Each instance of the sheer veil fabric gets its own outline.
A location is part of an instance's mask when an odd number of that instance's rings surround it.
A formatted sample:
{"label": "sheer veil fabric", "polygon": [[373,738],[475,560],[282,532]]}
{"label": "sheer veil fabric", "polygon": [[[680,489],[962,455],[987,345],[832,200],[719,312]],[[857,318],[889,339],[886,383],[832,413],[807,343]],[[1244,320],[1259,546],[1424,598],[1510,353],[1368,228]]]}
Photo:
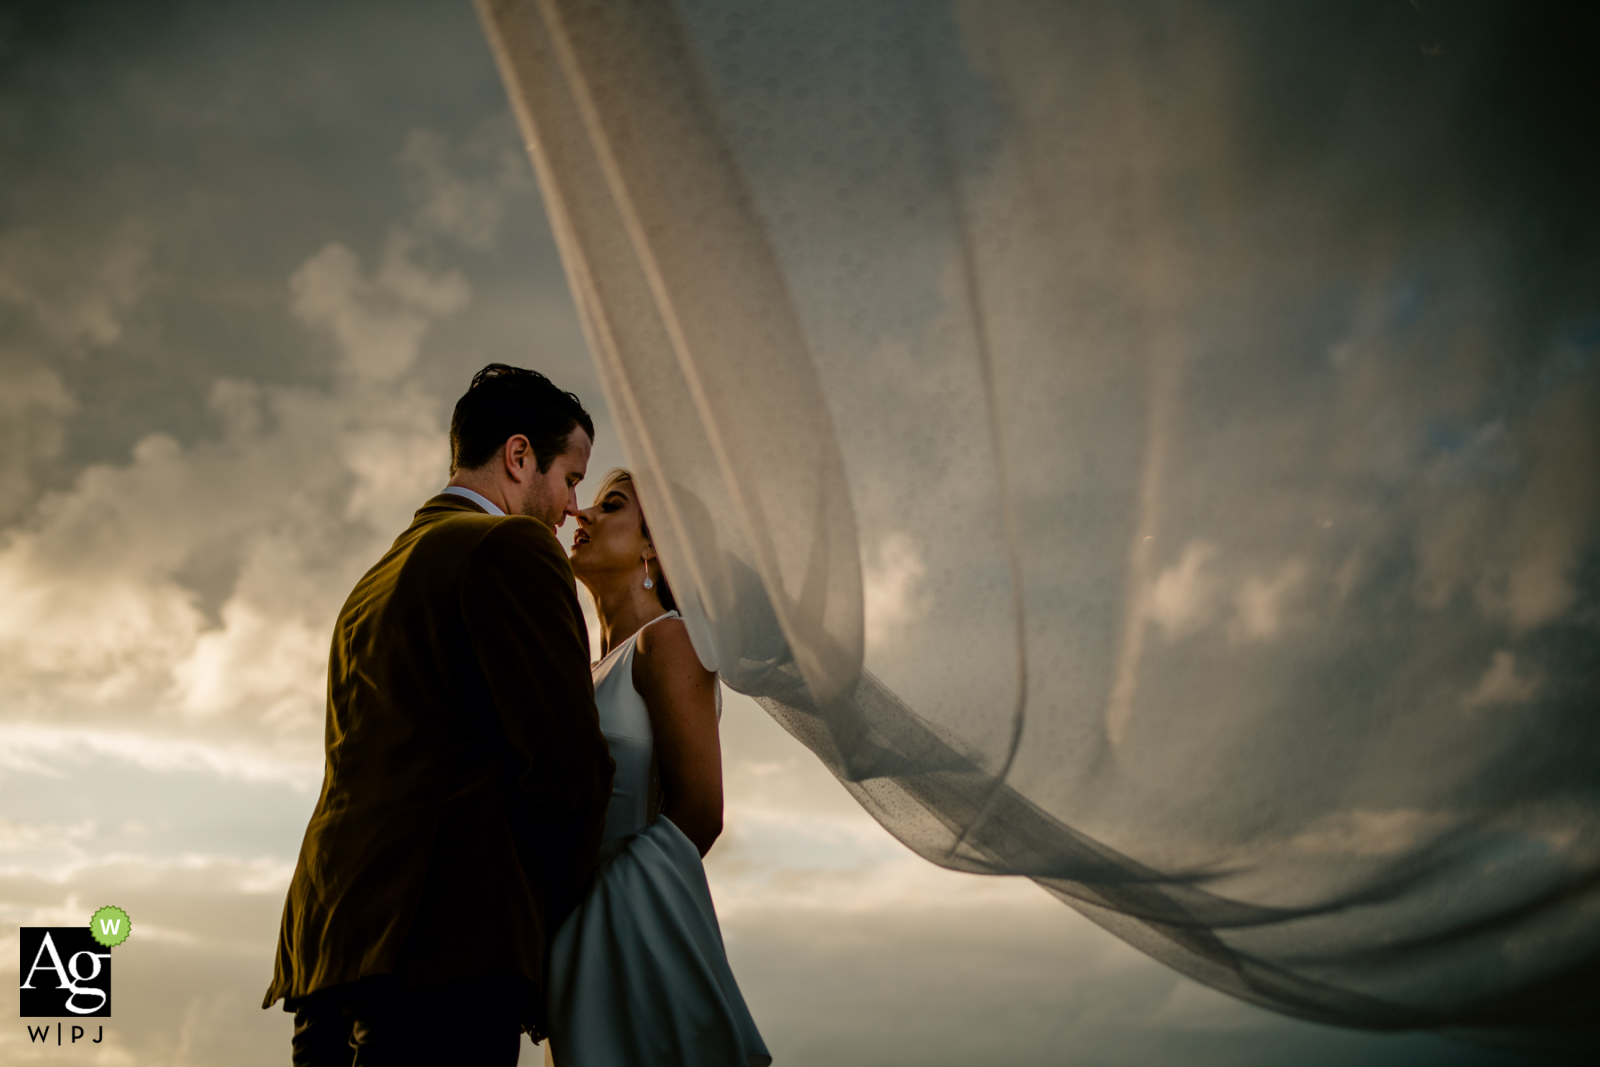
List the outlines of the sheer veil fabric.
{"label": "sheer veil fabric", "polygon": [[726,0],[480,0],[480,11],[526,137],[607,398],[700,656],[804,742],[892,834],[929,861],[957,870],[1026,877],[1152,956],[1219,990],[1306,1019],[1367,1028],[1425,1028],[1573,1057],[1594,1054],[1600,973],[1600,669],[1600,211],[1600,110],[1578,46],[1600,28],[1591,9],[1401,3],[821,2],[745,5]]}

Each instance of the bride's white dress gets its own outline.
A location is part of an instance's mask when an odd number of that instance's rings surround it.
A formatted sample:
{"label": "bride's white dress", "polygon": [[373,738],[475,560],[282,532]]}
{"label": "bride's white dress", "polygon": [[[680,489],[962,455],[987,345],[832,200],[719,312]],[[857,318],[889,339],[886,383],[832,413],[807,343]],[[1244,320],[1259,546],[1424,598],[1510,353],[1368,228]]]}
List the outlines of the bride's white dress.
{"label": "bride's white dress", "polygon": [[647,708],[631,682],[636,634],[616,647],[593,668],[599,721],[617,767],[594,881],[584,901],[557,931],[550,948],[548,1058],[558,1067],[629,1067],[687,1065],[699,1067],[764,1067],[772,1062],[729,968],[700,856],[694,844],[664,815],[650,821],[653,739]]}

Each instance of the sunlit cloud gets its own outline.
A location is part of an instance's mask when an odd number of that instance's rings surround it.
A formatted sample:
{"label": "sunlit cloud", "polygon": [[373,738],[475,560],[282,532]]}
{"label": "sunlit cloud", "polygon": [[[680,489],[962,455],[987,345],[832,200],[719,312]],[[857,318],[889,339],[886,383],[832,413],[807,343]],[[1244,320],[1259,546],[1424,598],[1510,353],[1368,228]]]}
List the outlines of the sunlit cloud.
{"label": "sunlit cloud", "polygon": [[461,311],[470,301],[470,288],[459,270],[430,271],[418,264],[414,255],[415,238],[402,228],[391,230],[378,265],[370,274],[364,270],[358,256],[343,244],[331,243],[309,258],[289,281],[294,315],[311,328],[329,331],[341,353],[340,369],[354,377],[388,382],[414,365],[423,338],[433,319]]}
{"label": "sunlit cloud", "polygon": [[1217,545],[1203,540],[1195,540],[1186,544],[1177,563],[1159,574],[1153,583],[1148,602],[1149,614],[1169,638],[1180,637],[1201,627],[1208,622],[1217,605],[1217,580],[1206,568],[1217,552]]}
{"label": "sunlit cloud", "polygon": [[885,538],[867,562],[863,576],[863,591],[865,607],[865,638],[871,648],[892,642],[901,629],[916,620],[928,600],[920,584],[926,579],[927,569],[916,543],[908,535],[896,533]]}
{"label": "sunlit cloud", "polygon": [[290,749],[287,755],[249,736],[223,741],[198,738],[181,733],[100,725],[62,726],[38,723],[0,722],[0,776],[7,771],[61,777],[73,774],[85,763],[108,760],[155,772],[192,772],[245,781],[278,783],[300,789],[312,788],[321,780],[321,762],[307,763],[300,750]]}

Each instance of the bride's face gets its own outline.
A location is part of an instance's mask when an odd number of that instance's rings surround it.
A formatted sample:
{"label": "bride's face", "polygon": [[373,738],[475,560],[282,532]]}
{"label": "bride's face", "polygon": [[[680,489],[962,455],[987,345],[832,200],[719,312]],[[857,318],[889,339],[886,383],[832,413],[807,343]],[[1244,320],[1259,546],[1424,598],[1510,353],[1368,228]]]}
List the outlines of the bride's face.
{"label": "bride's face", "polygon": [[576,513],[577,529],[574,534],[570,557],[575,574],[587,584],[604,574],[623,571],[637,571],[642,577],[646,558],[654,554],[642,530],[642,515],[631,479],[619,479],[604,487],[592,506]]}

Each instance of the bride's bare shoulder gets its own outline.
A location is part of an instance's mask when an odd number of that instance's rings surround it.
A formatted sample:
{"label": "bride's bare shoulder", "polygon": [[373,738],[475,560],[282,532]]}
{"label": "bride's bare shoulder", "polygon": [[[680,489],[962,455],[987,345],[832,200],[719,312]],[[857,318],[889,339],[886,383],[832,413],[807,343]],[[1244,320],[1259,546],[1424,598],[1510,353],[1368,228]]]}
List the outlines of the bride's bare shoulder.
{"label": "bride's bare shoulder", "polygon": [[686,624],[678,616],[654,620],[640,630],[636,643],[635,656],[650,659],[675,660],[684,653],[694,657],[694,652]]}
{"label": "bride's bare shoulder", "polygon": [[634,676],[636,687],[672,680],[669,684],[686,684],[702,686],[716,675],[704,668],[694,648],[686,625],[681,618],[666,618],[651,623],[640,631],[635,649]]}

